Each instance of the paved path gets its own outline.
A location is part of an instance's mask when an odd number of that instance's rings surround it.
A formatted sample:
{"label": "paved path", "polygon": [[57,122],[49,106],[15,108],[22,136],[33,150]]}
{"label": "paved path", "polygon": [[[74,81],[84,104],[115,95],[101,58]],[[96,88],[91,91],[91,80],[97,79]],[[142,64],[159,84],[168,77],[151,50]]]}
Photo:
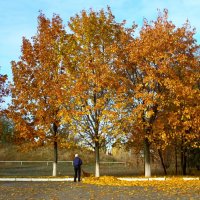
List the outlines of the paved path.
{"label": "paved path", "polygon": [[[17,177],[19,178],[0,178],[0,181],[28,181],[28,182],[32,181],[41,182],[46,181],[44,182],[49,181],[58,181],[56,182],[60,181],[62,182],[65,181],[72,181],[75,179],[71,178],[51,178],[53,177],[49,178],[21,178]],[[118,177],[120,178],[116,178],[120,180],[133,181],[164,181],[172,179],[170,178],[163,177],[149,178],[134,178],[120,177],[122,178]],[[181,179],[185,181],[190,180],[188,181],[193,180],[200,180],[200,178],[198,177],[184,177]]]}
{"label": "paved path", "polygon": [[192,194],[192,198],[186,195],[178,194],[178,190],[176,195],[170,196],[164,191],[159,191],[152,187],[132,186],[103,186],[93,185],[81,183],[76,183],[67,181],[63,182],[54,182],[50,181],[42,182],[28,182],[22,181],[24,182],[16,181],[0,181],[0,200],[74,200],[78,199],[85,200],[129,200],[149,200],[153,199],[166,200],[188,200],[190,199],[195,200],[199,199],[199,194]]}

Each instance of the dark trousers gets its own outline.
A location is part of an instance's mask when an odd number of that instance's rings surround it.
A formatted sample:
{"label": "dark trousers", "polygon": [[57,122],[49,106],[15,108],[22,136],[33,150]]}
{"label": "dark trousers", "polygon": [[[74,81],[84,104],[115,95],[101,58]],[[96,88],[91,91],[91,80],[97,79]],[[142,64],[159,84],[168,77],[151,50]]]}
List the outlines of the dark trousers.
{"label": "dark trousers", "polygon": [[74,178],[74,182],[76,182],[76,178],[78,177],[78,181],[80,181],[81,173],[81,168],[79,165],[78,167],[74,167],[74,173],[75,171]]}

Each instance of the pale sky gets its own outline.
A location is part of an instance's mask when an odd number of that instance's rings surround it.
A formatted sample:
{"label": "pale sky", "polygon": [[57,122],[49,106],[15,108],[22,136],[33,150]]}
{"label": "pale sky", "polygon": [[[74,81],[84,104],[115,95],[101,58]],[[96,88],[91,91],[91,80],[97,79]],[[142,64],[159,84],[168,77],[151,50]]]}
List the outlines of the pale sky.
{"label": "pale sky", "polygon": [[36,34],[37,26],[37,19],[40,9],[48,18],[52,18],[53,13],[58,14],[63,19],[63,23],[67,25],[68,19],[78,13],[80,13],[82,9],[88,10],[91,8],[96,11],[97,11],[103,8],[106,9],[107,5],[110,6],[112,11],[116,18],[117,23],[123,20],[127,20],[127,26],[131,26],[132,22],[136,22],[141,27],[144,17],[150,21],[155,19],[158,13],[158,9],[162,11],[165,7],[169,12],[169,18],[176,26],[182,26],[187,19],[189,20],[192,27],[196,28],[196,33],[195,37],[199,44],[200,40],[200,0],[106,0],[36,0],[0,0],[0,67],[0,74],[7,74],[10,80],[12,80],[12,75],[10,62],[13,60],[17,61],[20,55],[20,50],[22,42],[22,35],[29,39]]}

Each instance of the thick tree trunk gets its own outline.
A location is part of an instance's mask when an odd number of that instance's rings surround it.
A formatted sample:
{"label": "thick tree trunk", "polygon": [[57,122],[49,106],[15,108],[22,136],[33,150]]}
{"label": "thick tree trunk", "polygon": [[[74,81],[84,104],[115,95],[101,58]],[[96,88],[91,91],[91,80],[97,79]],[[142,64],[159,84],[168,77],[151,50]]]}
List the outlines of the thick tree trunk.
{"label": "thick tree trunk", "polygon": [[100,177],[100,163],[99,148],[99,143],[97,142],[95,142],[95,177]]}
{"label": "thick tree trunk", "polygon": [[158,151],[158,152],[161,162],[164,172],[165,175],[167,175],[167,171],[165,166],[162,154],[162,152],[159,148]]}
{"label": "thick tree trunk", "polygon": [[150,177],[151,175],[151,171],[150,156],[150,146],[149,142],[147,138],[145,138],[144,141],[144,163],[145,167],[144,165],[145,173],[145,177]]}
{"label": "thick tree trunk", "polygon": [[57,137],[57,132],[58,128],[54,122],[53,126],[54,138],[54,156],[53,167],[53,171],[52,176],[57,176],[57,168],[58,156],[58,152]]}

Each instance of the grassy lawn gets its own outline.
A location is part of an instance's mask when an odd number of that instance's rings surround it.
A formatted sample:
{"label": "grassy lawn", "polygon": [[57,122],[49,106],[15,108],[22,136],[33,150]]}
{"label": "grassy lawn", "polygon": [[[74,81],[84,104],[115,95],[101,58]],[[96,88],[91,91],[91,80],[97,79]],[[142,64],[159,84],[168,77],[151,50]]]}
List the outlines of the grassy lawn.
{"label": "grassy lawn", "polygon": [[[21,166],[21,163],[1,163],[0,168],[0,176],[47,176],[51,176],[52,172],[52,163],[41,163],[23,163]],[[101,164],[100,169],[101,175],[118,176],[142,175],[142,171],[136,170],[130,167],[120,164]],[[73,167],[71,163],[58,163],[58,164],[57,168],[58,176],[73,176],[74,170],[73,172]],[[85,171],[91,174],[94,174],[94,168],[95,170],[94,164],[89,164],[87,165],[83,165],[82,168]]]}

